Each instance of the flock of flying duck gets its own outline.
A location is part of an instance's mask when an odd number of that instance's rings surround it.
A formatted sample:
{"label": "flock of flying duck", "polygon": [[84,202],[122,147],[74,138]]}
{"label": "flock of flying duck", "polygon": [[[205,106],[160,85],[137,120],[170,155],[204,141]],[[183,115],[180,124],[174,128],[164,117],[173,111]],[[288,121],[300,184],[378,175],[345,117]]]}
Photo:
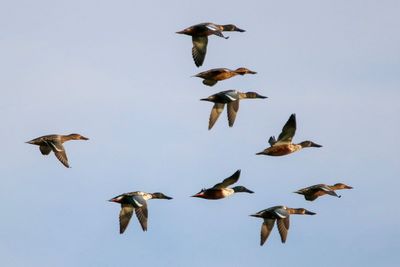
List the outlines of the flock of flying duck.
{"label": "flock of flying duck", "polygon": [[[150,193],[136,191],[119,195],[109,200],[111,202],[119,203],[121,207],[119,218],[121,234],[125,231],[134,211],[143,231],[147,231],[148,210],[147,205],[147,200],[154,199],[173,199],[160,192]],[[215,35],[227,39],[222,32],[229,31],[246,32],[232,24],[224,25],[219,25],[212,23],[202,23],[187,28],[176,33],[192,36],[192,54],[195,65],[199,67],[203,64],[206,54],[209,35]],[[274,206],[250,215],[251,216],[263,219],[260,245],[264,244],[276,222],[282,243],[286,242],[289,225],[290,214],[311,215],[317,214],[302,208],[291,208],[284,206]],[[227,104],[228,126],[233,127],[239,107],[239,101],[243,99],[268,98],[255,92],[241,92],[234,90],[227,90],[215,94],[201,100],[215,103],[210,115],[208,128],[210,131]],[[311,141],[304,141],[297,144],[292,142],[296,129],[296,115],[292,113],[277,139],[272,135],[269,139],[269,147],[255,155],[282,156],[287,155],[308,147],[323,147]],[[53,152],[57,158],[65,167],[69,168],[68,158],[63,143],[72,140],[90,140],[80,134],[60,135],[53,134],[39,137],[27,142],[29,144],[38,145],[42,155],[47,155]],[[255,193],[243,186],[228,187],[239,181],[241,170],[237,170],[234,174],[210,188],[203,189],[192,197],[214,200],[225,198],[235,193]],[[224,68],[217,68],[199,73],[195,77],[203,78],[203,85],[212,86],[218,82],[238,75],[253,74],[257,73],[246,68],[239,68],[235,70]],[[341,198],[334,190],[353,188],[342,183],[337,183],[333,185],[319,184],[304,188],[294,192],[303,195],[306,200],[313,201],[322,195],[329,195]]]}

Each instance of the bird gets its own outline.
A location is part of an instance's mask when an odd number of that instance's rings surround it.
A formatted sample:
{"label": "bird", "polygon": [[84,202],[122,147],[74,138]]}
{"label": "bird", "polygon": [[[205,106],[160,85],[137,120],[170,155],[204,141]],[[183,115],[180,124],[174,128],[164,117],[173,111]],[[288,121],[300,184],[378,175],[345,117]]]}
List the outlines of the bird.
{"label": "bird", "polygon": [[65,149],[63,145],[64,142],[72,140],[88,140],[90,139],[79,134],[73,133],[75,134],[63,135],[56,134],[41,136],[25,143],[29,144],[38,145],[42,155],[48,155],[52,151],[53,151],[58,160],[62,163],[65,167],[70,168],[67,157]]}
{"label": "bird", "polygon": [[135,212],[143,231],[147,231],[148,210],[146,201],[150,199],[165,199],[169,200],[173,198],[168,196],[164,194],[159,192],[153,193],[148,193],[140,191],[131,192],[122,194],[115,197],[108,201],[121,204],[121,210],[119,215],[120,229],[120,234],[123,234],[127,227],[134,211]]}
{"label": "bird", "polygon": [[243,186],[236,186],[232,188],[228,188],[228,186],[232,185],[238,181],[240,176],[241,170],[237,170],[234,174],[227,178],[222,181],[222,182],[215,185],[211,188],[205,189],[203,189],[198,193],[192,196],[193,197],[203,198],[205,199],[214,200],[224,198],[230,196],[235,193],[244,192],[253,194],[254,192],[248,189]]}
{"label": "bird", "polygon": [[194,77],[198,77],[203,79],[203,84],[208,85],[206,86],[211,86],[215,85],[218,81],[222,81],[223,80],[228,79],[237,75],[253,74],[257,74],[257,72],[249,70],[249,69],[242,67],[240,67],[235,70],[231,70],[226,68],[217,68],[198,73],[198,74],[194,75]]}
{"label": "bird", "polygon": [[282,244],[286,242],[289,227],[289,219],[291,214],[310,215],[315,215],[316,213],[307,210],[303,208],[291,208],[284,206],[275,206],[263,210],[249,216],[253,217],[262,218],[264,221],[261,228],[261,232],[260,247],[264,244],[270,234],[270,233],[273,228],[276,220]]}
{"label": "bird", "polygon": [[311,141],[304,141],[298,144],[293,144],[292,139],[295,134],[296,130],[296,115],[292,113],[288,120],[284,126],[277,141],[274,136],[270,136],[269,141],[270,146],[264,150],[255,154],[258,155],[281,156],[287,155],[300,150],[300,149],[308,147],[322,147],[322,146]]}
{"label": "bird", "polygon": [[313,201],[319,197],[327,194],[333,196],[340,198],[341,196],[336,194],[335,190],[348,189],[353,189],[353,187],[347,185],[342,183],[337,183],[333,185],[319,184],[311,186],[295,191],[294,193],[304,195],[305,199],[309,201]]}
{"label": "bird", "polygon": [[207,50],[208,38],[209,35],[215,35],[227,39],[230,37],[226,37],[221,33],[224,31],[230,31],[245,32],[245,30],[241,29],[236,26],[232,24],[223,25],[219,25],[214,23],[206,22],[208,23],[202,23],[194,25],[185,29],[181,31],[175,32],[178,34],[183,34],[187,35],[192,36],[192,41],[193,45],[192,50],[192,56],[196,66],[199,67],[203,64]]}
{"label": "bird", "polygon": [[243,93],[236,90],[226,90],[228,91],[223,91],[210,96],[199,100],[203,101],[207,101],[215,103],[212,109],[209,120],[209,124],[208,129],[210,130],[213,126],[217,120],[224,108],[225,104],[227,104],[227,113],[228,117],[229,127],[232,127],[235,121],[236,117],[239,107],[239,100],[244,99],[252,99],[256,98],[263,99],[268,98],[255,92],[249,92]]}

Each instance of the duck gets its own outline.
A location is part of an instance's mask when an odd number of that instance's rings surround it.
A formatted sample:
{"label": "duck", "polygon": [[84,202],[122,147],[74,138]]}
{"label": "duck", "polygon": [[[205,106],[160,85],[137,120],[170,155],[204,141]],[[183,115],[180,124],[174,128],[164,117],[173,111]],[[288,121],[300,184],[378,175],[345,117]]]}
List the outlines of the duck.
{"label": "duck", "polygon": [[148,215],[147,200],[154,199],[165,199],[169,200],[173,198],[168,196],[160,192],[152,193],[148,193],[140,191],[131,192],[122,194],[115,197],[108,201],[121,204],[121,208],[119,216],[120,230],[120,234],[123,234],[127,227],[129,223],[134,210],[138,220],[140,224],[143,231],[147,231],[148,225]]}
{"label": "duck", "polygon": [[253,74],[257,74],[257,72],[249,70],[249,69],[242,67],[233,70],[226,68],[217,68],[198,73],[198,74],[194,75],[194,77],[198,77],[203,79],[203,84],[209,86],[214,86],[218,81],[222,81],[223,80],[228,79],[237,75]]}
{"label": "duck", "polygon": [[243,186],[236,186],[232,188],[228,188],[228,186],[232,185],[238,181],[240,176],[241,171],[239,168],[234,174],[227,178],[222,181],[223,182],[218,183],[212,187],[207,189],[203,189],[198,193],[192,196],[193,197],[201,198],[211,200],[215,200],[225,198],[234,194],[235,193],[243,192],[252,194],[254,192],[248,189]]}
{"label": "duck", "polygon": [[249,216],[253,217],[262,218],[264,221],[261,228],[261,233],[260,246],[264,245],[272,230],[276,221],[279,233],[281,238],[281,242],[284,243],[286,242],[289,226],[290,214],[309,215],[315,215],[316,213],[307,210],[303,208],[291,208],[284,206],[275,206],[263,210]]}
{"label": "duck", "polygon": [[284,126],[277,141],[274,136],[270,136],[269,141],[270,146],[264,150],[255,154],[258,155],[281,156],[287,155],[308,147],[321,147],[323,146],[311,141],[304,141],[298,144],[292,144],[292,138],[294,137],[296,130],[296,115],[292,113],[288,120]]}
{"label": "duck", "polygon": [[39,149],[42,155],[48,155],[52,151],[53,151],[58,160],[67,168],[70,168],[68,161],[67,155],[65,149],[63,145],[64,142],[72,140],[88,140],[90,139],[79,134],[73,133],[74,134],[64,135],[54,134],[42,136],[31,140],[25,143],[39,146]]}
{"label": "duck", "polygon": [[327,194],[333,196],[340,198],[341,196],[336,194],[335,190],[349,189],[353,189],[354,188],[343,183],[337,183],[333,185],[319,184],[311,186],[295,191],[294,193],[304,195],[305,199],[309,201],[313,201],[319,197]]}
{"label": "duck", "polygon": [[232,24],[222,25],[217,24],[208,22],[205,23],[202,23],[191,26],[183,30],[176,32],[178,34],[183,34],[187,35],[192,36],[192,41],[193,45],[192,50],[192,56],[196,66],[199,67],[203,64],[207,50],[208,38],[209,35],[215,35],[227,39],[230,37],[225,37],[222,32],[224,31],[228,31],[245,32],[245,30],[241,29],[236,26]]}
{"label": "duck", "polygon": [[207,101],[215,103],[210,114],[208,130],[211,130],[227,103],[227,113],[228,117],[229,127],[233,127],[239,107],[239,101],[242,99],[253,99],[257,98],[260,99],[264,99],[268,97],[263,96],[255,92],[247,92],[243,93],[236,90],[226,90],[228,91],[223,91],[210,96],[199,100],[203,101]]}

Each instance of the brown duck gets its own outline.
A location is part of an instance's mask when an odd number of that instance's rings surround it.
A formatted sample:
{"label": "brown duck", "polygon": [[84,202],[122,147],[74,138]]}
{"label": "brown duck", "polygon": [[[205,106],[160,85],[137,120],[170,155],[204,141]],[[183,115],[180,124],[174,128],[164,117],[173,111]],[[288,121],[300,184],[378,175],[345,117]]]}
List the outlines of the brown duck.
{"label": "brown duck", "polygon": [[148,222],[148,215],[147,200],[152,199],[165,199],[169,200],[173,198],[159,192],[155,193],[148,193],[140,191],[131,192],[122,194],[115,197],[108,201],[121,204],[121,210],[119,215],[120,229],[120,234],[124,233],[129,223],[134,211],[135,212],[143,231],[147,231]]}
{"label": "brown duck", "polygon": [[48,135],[36,138],[30,141],[25,142],[29,144],[38,145],[41,153],[44,155],[48,155],[52,150],[58,159],[65,167],[70,168],[67,157],[66,152],[63,145],[64,142],[72,140],[88,140],[90,139],[78,134],[63,135],[59,135],[53,134],[55,135]]}
{"label": "brown duck", "polygon": [[292,114],[284,126],[277,141],[274,136],[270,136],[269,141],[270,146],[263,151],[255,154],[258,155],[281,156],[290,154],[297,151],[301,150],[302,148],[313,147],[322,147],[322,146],[311,141],[304,141],[298,144],[292,144],[292,138],[294,137],[296,130],[296,119],[295,114]]}
{"label": "brown duck", "polygon": [[265,242],[270,234],[270,233],[273,228],[276,221],[282,244],[286,242],[289,226],[289,218],[291,214],[308,215],[315,215],[316,213],[307,210],[303,208],[291,208],[284,206],[275,206],[263,210],[256,213],[257,214],[249,215],[251,216],[264,219],[261,229],[261,236],[260,245],[262,246]]}
{"label": "brown duck", "polygon": [[203,84],[207,85],[208,86],[212,86],[216,84],[219,81],[223,80],[228,79],[237,75],[254,74],[258,73],[243,67],[242,67],[235,70],[231,70],[226,68],[219,68],[211,69],[197,74],[193,77],[198,77],[203,79]]}
{"label": "brown duck", "polygon": [[210,130],[214,125],[227,103],[227,113],[228,117],[229,127],[232,127],[235,121],[236,117],[239,107],[239,101],[242,99],[253,99],[257,98],[262,99],[268,98],[266,96],[262,96],[255,92],[249,92],[243,93],[236,90],[226,90],[228,91],[223,91],[200,100],[207,101],[215,103],[211,111],[209,121],[209,125],[208,129]]}
{"label": "brown duck", "polygon": [[333,185],[319,184],[304,188],[294,192],[299,194],[304,195],[305,199],[309,201],[313,201],[319,197],[327,194],[333,196],[340,198],[341,196],[336,194],[335,190],[348,189],[353,189],[353,187],[347,185],[342,183],[337,183]]}
{"label": "brown duck", "polygon": [[230,37],[226,37],[221,33],[224,31],[233,31],[242,32],[246,31],[239,28],[232,24],[222,25],[211,23],[199,23],[201,24],[194,25],[176,33],[181,34],[192,36],[192,41],[193,45],[192,50],[192,55],[196,66],[199,67],[203,64],[207,50],[208,38],[209,35],[215,35],[227,39]]}
{"label": "brown duck", "polygon": [[241,170],[237,170],[234,174],[227,178],[222,181],[222,182],[215,185],[211,188],[205,189],[203,189],[198,193],[191,197],[195,197],[213,200],[220,199],[233,195],[235,193],[243,192],[248,193],[254,193],[254,192],[248,189],[243,186],[236,186],[232,188],[228,188],[228,186],[232,185],[238,181],[240,176]]}

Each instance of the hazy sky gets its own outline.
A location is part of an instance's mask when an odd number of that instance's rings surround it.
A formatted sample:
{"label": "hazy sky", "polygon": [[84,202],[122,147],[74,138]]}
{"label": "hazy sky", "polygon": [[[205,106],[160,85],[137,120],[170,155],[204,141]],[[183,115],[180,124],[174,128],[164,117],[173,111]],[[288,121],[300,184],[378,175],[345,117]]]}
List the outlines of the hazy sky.
{"label": "hazy sky", "polygon": [[[400,166],[398,133],[400,129],[400,49],[400,1],[393,1],[156,1],[16,1],[1,1],[0,16],[0,107],[2,148],[0,152],[0,211],[0,266],[7,266],[211,266],[305,266],[314,261],[325,266],[399,266],[400,211],[398,194]],[[118,194],[138,190],[153,192],[160,191],[175,198],[171,201],[149,200],[149,232],[143,232],[134,216],[124,235],[119,234],[118,217],[120,206],[106,201]],[[261,220],[247,215],[280,203],[292,207],[303,207],[315,212],[317,216],[292,216],[287,243],[282,245],[276,227],[263,247],[259,246]],[[234,127],[229,129],[225,112],[211,131],[206,130],[212,104],[198,100],[226,89],[258,92],[269,99],[242,101]],[[191,38],[174,32],[195,24],[209,21],[222,24],[234,23],[246,33],[227,33],[228,40],[213,36],[209,38],[208,52],[203,66],[196,69],[191,56]],[[278,158],[254,155],[266,147],[269,136],[278,134],[291,113],[296,113],[298,127],[294,141],[312,140],[325,146]],[[23,143],[38,136],[54,133],[67,134],[75,132],[90,137],[90,141],[75,141],[66,143],[71,169],[64,168],[53,155],[43,157],[37,147]],[[218,201],[189,198],[203,187],[210,187],[238,169],[243,170],[238,184],[253,190],[255,194],[240,194]],[[247,67],[259,73],[235,78],[207,87],[191,75],[215,67]],[[318,183],[331,184],[341,181],[356,188],[340,192],[340,199],[327,196],[310,203],[292,191]]]}

